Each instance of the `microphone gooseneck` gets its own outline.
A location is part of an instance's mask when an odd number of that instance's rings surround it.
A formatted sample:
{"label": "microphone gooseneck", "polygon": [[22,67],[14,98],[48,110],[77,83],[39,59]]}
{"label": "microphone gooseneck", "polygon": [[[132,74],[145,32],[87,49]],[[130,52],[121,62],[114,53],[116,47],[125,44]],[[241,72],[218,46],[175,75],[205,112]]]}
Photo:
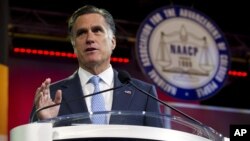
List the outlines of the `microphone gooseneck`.
{"label": "microphone gooseneck", "polygon": [[150,94],[142,89],[141,89],[131,81],[131,77],[127,71],[126,71],[123,70],[119,72],[118,77],[120,81],[124,84],[128,84],[128,83],[130,84],[138,90],[150,97],[157,101],[158,102],[159,102],[165,106],[166,106],[182,115],[190,120],[195,122],[201,125],[205,125],[204,124],[188,115],[177,109],[171,106],[165,102],[161,100]]}

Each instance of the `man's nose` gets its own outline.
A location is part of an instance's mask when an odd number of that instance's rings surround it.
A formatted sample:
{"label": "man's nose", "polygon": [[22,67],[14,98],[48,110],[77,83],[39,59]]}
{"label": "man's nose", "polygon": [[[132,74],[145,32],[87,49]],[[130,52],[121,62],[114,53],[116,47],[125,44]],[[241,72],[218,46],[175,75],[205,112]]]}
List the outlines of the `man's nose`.
{"label": "man's nose", "polygon": [[93,43],[94,41],[94,39],[93,32],[89,31],[88,33],[87,31],[86,42],[86,43],[90,44],[88,43]]}

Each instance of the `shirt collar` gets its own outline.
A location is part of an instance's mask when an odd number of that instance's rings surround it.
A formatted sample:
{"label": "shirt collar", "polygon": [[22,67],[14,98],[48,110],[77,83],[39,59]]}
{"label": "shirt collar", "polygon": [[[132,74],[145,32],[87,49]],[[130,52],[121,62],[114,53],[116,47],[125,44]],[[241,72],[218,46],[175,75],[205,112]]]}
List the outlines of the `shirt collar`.
{"label": "shirt collar", "polygon": [[[111,65],[110,66],[110,67],[103,72],[97,75],[101,78],[101,80],[107,84],[107,85],[112,86],[113,82],[114,75],[113,74],[113,69]],[[79,66],[78,74],[80,78],[80,80],[83,85],[87,84],[89,79],[94,75],[85,70],[80,67]]]}
{"label": "shirt collar", "polygon": [[112,86],[114,77],[114,73],[111,64],[110,67],[106,70],[98,75],[107,85]]}

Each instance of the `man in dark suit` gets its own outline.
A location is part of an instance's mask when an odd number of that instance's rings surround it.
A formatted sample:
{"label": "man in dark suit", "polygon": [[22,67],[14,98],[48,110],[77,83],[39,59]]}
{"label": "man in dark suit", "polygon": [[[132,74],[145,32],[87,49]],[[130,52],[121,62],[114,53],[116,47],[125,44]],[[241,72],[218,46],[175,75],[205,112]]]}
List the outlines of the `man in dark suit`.
{"label": "man in dark suit", "polygon": [[[115,24],[112,16],[108,11],[91,6],[85,6],[75,11],[69,20],[68,27],[71,41],[75,53],[76,53],[79,64],[79,69],[74,74],[67,78],[51,84],[51,79],[47,78],[36,91],[33,111],[31,115],[33,115],[35,110],[52,104],[64,102],[63,104],[42,110],[37,114],[35,120],[41,120],[53,118],[59,116],[79,113],[88,112],[93,112],[91,109],[91,99],[94,96],[91,96],[82,100],[80,98],[94,92],[94,85],[88,82],[92,76],[98,76],[100,79],[100,90],[108,89],[113,87],[117,87],[122,85],[121,81],[118,78],[118,72],[111,67],[110,60],[111,55],[116,46],[115,30]],[[160,113],[158,102],[136,89],[132,85],[128,84],[127,85],[118,89],[100,94],[104,96],[105,110],[108,111],[136,111],[143,112],[141,111]],[[107,123],[121,123],[122,120],[128,124],[139,125],[146,124],[155,126],[153,118],[137,118],[127,117],[126,120],[119,118],[111,117],[110,116]],[[151,95],[156,96],[156,91],[154,86],[152,85],[136,79],[130,79],[133,83]],[[69,101],[75,100],[73,102]]]}

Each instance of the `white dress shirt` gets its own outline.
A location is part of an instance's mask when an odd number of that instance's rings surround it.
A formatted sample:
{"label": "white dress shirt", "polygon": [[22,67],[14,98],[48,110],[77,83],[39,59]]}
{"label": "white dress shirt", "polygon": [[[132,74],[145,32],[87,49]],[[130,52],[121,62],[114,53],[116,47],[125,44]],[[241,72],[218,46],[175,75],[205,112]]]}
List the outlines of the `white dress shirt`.
{"label": "white dress shirt", "polygon": [[[100,91],[108,89],[113,88],[114,84],[114,74],[112,66],[110,64],[110,67],[106,70],[98,75],[101,78],[99,86],[100,87]],[[90,73],[81,68],[79,68],[78,74],[80,78],[82,88],[84,96],[91,94],[94,92],[94,86],[93,84],[88,82],[91,77],[94,75]],[[107,91],[109,92],[101,93],[103,95],[105,102],[105,107],[107,111],[111,111],[113,98],[113,91]],[[89,112],[93,112],[91,110],[91,100],[92,96],[85,98],[85,103],[86,101],[87,107]]]}

